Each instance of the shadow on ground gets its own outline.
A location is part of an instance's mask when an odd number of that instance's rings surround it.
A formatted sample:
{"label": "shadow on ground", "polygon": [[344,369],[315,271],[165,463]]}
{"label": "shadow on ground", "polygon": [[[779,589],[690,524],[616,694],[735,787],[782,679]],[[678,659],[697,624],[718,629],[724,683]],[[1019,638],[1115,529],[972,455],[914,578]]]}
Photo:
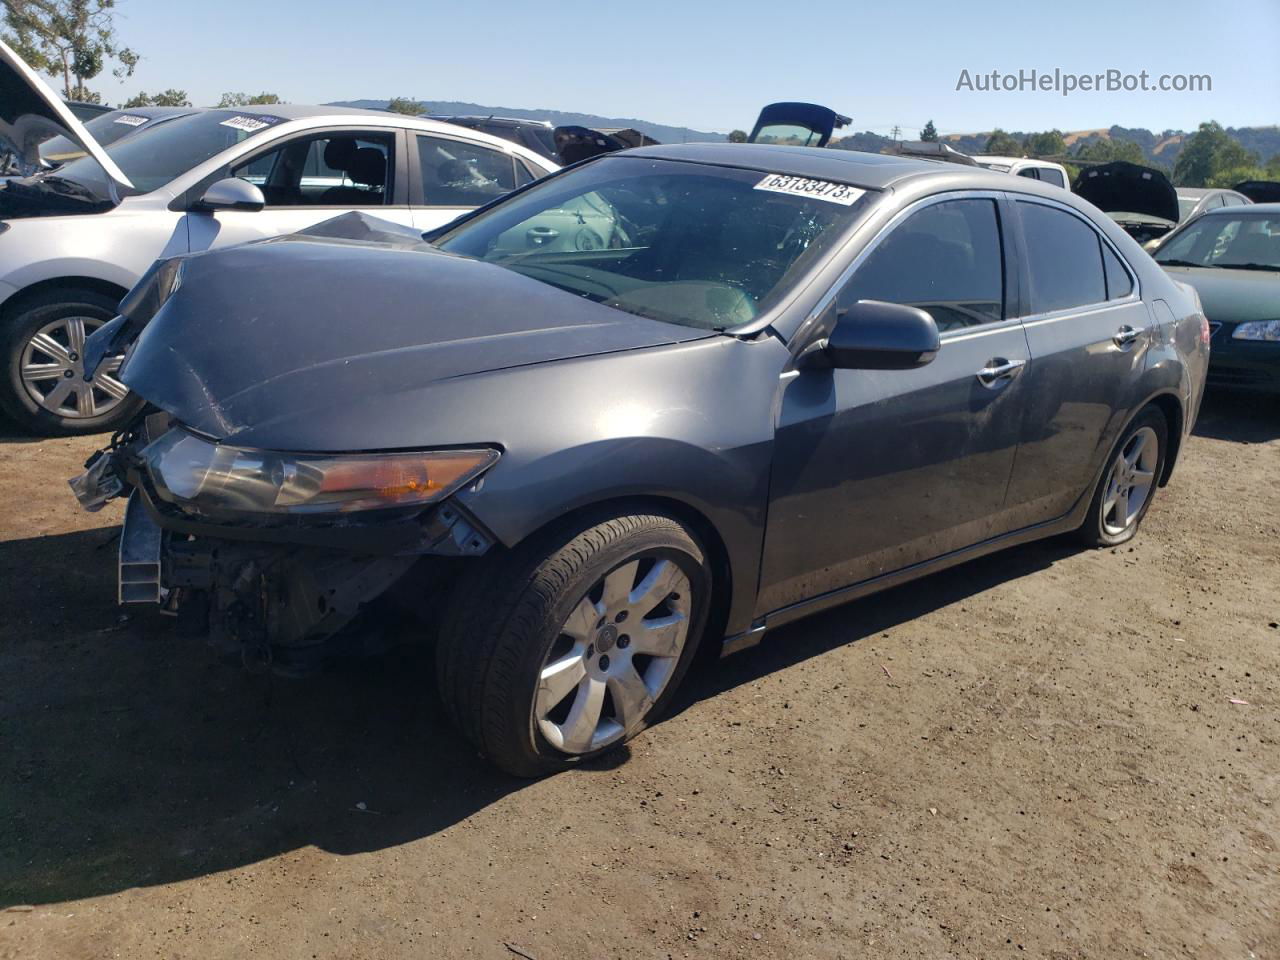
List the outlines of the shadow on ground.
{"label": "shadow on ground", "polygon": [[1197,436],[1243,443],[1264,443],[1280,438],[1280,396],[1257,395],[1209,390],[1204,398],[1194,432]]}
{"label": "shadow on ground", "polygon": [[[396,654],[304,681],[275,681],[212,658],[198,640],[180,639],[168,619],[151,612],[124,614],[114,604],[114,530],[106,530],[0,543],[0,579],[15,586],[0,634],[0,743],[0,906],[65,901],[228,870],[310,844],[339,855],[386,848],[434,834],[527,785],[491,771],[449,727],[436,702],[429,656]],[[758,649],[707,667],[692,677],[679,708],[978,592],[993,584],[1045,568],[1074,548],[1056,541],[1016,549],[780,630]]]}

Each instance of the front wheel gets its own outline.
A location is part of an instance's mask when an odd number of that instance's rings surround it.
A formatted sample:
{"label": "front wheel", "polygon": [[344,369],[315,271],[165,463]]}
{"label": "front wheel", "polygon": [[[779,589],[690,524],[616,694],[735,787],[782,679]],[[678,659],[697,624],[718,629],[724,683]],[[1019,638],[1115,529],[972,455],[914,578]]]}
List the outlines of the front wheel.
{"label": "front wheel", "polygon": [[1133,538],[1153,499],[1164,467],[1167,445],[1168,423],[1162,411],[1149,406],[1139,414],[1124,433],[1114,449],[1092,499],[1086,519],[1078,531],[1079,537],[1089,546],[1116,546]]}
{"label": "front wheel", "polygon": [[480,561],[456,596],[442,628],[437,658],[440,693],[456,724],[484,755],[506,772],[519,776],[536,776],[574,765],[623,744],[650,724],[668,704],[693,657],[709,606],[711,577],[702,547],[676,520],[661,515],[629,515],[606,520],[571,534],[550,535],[500,558]]}
{"label": "front wheel", "polygon": [[123,357],[107,357],[94,380],[85,381],[82,355],[86,338],[115,315],[116,305],[112,298],[93,290],[59,289],[42,294],[17,309],[0,325],[0,343],[6,375],[0,383],[0,407],[26,431],[43,436],[60,436],[108,431],[123,425],[141,408],[143,401],[114,377]]}

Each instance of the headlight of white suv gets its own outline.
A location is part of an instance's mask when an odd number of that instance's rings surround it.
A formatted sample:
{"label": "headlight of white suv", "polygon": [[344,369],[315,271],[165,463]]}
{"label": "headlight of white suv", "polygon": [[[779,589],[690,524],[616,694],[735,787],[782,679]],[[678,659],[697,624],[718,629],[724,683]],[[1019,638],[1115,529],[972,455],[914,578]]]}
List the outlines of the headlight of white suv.
{"label": "headlight of white suv", "polygon": [[1253,321],[1239,324],[1232,333],[1232,339],[1254,341],[1266,341],[1275,342],[1280,341],[1280,319],[1265,321]]}
{"label": "headlight of white suv", "polygon": [[499,459],[496,449],[447,450],[360,454],[292,454],[252,449],[211,442],[174,427],[141,451],[159,498],[203,511],[282,515],[342,513],[424,505],[443,499],[472,480]]}

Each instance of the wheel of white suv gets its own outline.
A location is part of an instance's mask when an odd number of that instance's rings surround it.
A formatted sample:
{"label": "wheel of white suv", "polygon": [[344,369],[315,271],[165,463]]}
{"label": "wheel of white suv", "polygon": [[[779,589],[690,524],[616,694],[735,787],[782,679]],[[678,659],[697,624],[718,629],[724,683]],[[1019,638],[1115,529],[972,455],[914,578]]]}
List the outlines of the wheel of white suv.
{"label": "wheel of white suv", "polygon": [[484,755],[506,772],[519,776],[535,776],[572,766],[626,742],[650,724],[668,704],[693,657],[706,618],[712,581],[702,547],[680,523],[662,515],[625,515],[542,538],[502,556],[479,561],[458,591],[443,624],[437,655],[439,690],[453,721]]}
{"label": "wheel of white suv", "polygon": [[1132,539],[1153,501],[1165,463],[1168,427],[1164,414],[1155,407],[1149,407],[1140,412],[1121,437],[1112,452],[1094,494],[1085,521],[1077,533],[1087,544],[1093,546],[1114,546]]}
{"label": "wheel of white suv", "polygon": [[84,380],[83,349],[85,338],[115,315],[116,303],[110,296],[88,289],[57,289],[23,302],[5,315],[0,331],[0,354],[5,364],[5,376],[0,382],[0,408],[23,429],[39,435],[52,436],[104,432],[124,424],[143,404],[113,375],[123,358],[110,356],[92,382]]}

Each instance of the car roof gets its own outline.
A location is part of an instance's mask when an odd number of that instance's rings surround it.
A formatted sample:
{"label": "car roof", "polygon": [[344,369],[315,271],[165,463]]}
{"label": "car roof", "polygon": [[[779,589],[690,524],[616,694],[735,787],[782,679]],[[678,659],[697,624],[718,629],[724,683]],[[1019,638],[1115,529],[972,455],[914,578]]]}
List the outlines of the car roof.
{"label": "car roof", "polygon": [[1261,214],[1280,215],[1280,202],[1272,202],[1270,203],[1254,203],[1216,208],[1204,212],[1201,216],[1232,216]]}
{"label": "car roof", "polygon": [[884,189],[909,178],[965,175],[975,187],[999,190],[1009,188],[1009,175],[976,167],[913,157],[859,152],[839,149],[762,144],[690,143],[650,146],[627,150],[624,155],[630,157],[647,157],[737,167],[806,178],[841,182],[872,189]]}
{"label": "car roof", "polygon": [[1230,191],[1224,191],[1219,188],[1180,187],[1175,189],[1179,196],[1191,198],[1202,198],[1217,192],[1232,192]]}
{"label": "car roof", "polygon": [[1012,164],[1019,163],[1036,163],[1048,165],[1057,166],[1059,165],[1053,162],[1034,158],[984,154],[969,154],[974,160]]}
{"label": "car roof", "polygon": [[373,115],[386,117],[389,111],[374,110],[334,105],[276,104],[256,104],[256,105],[232,107],[215,107],[210,109],[223,110],[241,114],[263,114],[291,120],[323,116]]}

